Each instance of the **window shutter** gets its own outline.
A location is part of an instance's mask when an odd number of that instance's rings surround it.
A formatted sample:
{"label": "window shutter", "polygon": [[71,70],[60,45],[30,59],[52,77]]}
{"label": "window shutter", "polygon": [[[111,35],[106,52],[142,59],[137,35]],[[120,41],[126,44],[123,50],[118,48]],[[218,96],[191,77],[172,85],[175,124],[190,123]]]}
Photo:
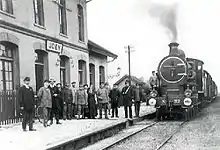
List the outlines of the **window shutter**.
{"label": "window shutter", "polygon": [[2,10],[2,0],[0,0],[0,10]]}
{"label": "window shutter", "polygon": [[39,4],[40,10],[39,8],[40,13],[39,11],[40,19],[40,25],[44,26],[44,9],[43,0],[39,0]]}
{"label": "window shutter", "polygon": [[7,9],[8,13],[13,14],[13,5],[12,0],[7,0],[7,5],[8,11]]}
{"label": "window shutter", "polygon": [[64,30],[66,36],[67,34],[67,22],[66,9],[66,1],[64,0],[64,9],[63,7],[64,11],[64,29],[65,31]]}

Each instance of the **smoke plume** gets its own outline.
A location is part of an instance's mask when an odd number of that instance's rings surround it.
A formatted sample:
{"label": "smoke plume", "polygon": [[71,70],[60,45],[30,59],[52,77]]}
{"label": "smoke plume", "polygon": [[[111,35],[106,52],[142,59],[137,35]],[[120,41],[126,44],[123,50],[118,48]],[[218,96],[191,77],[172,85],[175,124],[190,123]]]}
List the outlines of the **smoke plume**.
{"label": "smoke plume", "polygon": [[177,40],[178,33],[177,30],[177,4],[170,5],[170,6],[158,4],[153,3],[150,8],[149,10],[149,14],[153,17],[159,19],[160,24],[168,30],[167,35],[168,33],[168,35],[172,41],[172,42],[176,42]]}

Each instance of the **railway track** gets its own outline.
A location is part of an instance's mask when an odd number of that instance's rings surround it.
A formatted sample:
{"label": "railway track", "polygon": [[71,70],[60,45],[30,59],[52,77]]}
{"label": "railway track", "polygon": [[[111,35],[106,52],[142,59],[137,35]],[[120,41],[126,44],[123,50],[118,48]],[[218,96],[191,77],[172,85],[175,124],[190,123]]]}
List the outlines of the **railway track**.
{"label": "railway track", "polygon": [[186,122],[185,120],[184,122],[182,122],[177,130],[163,141],[160,145],[159,144],[155,150],[160,150],[163,146],[164,148],[165,144],[169,142],[175,134],[176,134],[180,131],[182,127]]}
{"label": "railway track", "polygon": [[[153,122],[147,125],[144,125],[144,121],[143,123],[136,124],[135,126],[139,126],[137,125],[144,126],[141,129],[137,130],[137,131],[125,136],[120,139],[116,141],[115,141],[104,148],[102,148],[102,150],[117,149],[118,144],[119,145],[123,145],[123,141],[124,142],[133,138],[137,135],[143,131],[149,130],[151,128],[155,128],[164,126],[168,126],[168,127],[165,128],[168,128],[169,124],[173,124],[173,122],[171,121],[157,122],[159,121],[153,121]],[[174,122],[175,127],[176,127],[175,131],[174,131],[166,136],[163,140],[158,140],[157,146],[154,148],[152,149],[156,150],[159,150],[163,148],[166,144],[167,143],[171,140],[174,135],[178,133],[186,122],[187,121],[181,121],[183,122],[178,122],[175,124]],[[155,138],[156,140],[158,139],[156,138]],[[160,132],[159,130],[158,132]],[[152,145],[154,145],[153,143]]]}
{"label": "railway track", "polygon": [[138,126],[140,125],[144,126],[140,129],[132,133],[127,135],[120,139],[110,144],[104,148],[101,149],[103,150],[107,150],[120,143],[124,141],[137,134],[144,130],[146,130],[146,129],[151,127],[157,124],[158,122],[159,121],[154,121],[151,123],[146,125],[146,123],[139,123],[134,126]]}

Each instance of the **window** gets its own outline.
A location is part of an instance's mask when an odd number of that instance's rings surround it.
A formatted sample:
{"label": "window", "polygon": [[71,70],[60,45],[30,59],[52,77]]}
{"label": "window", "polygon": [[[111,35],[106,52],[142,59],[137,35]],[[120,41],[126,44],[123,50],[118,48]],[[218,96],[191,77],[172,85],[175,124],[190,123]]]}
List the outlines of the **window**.
{"label": "window", "polygon": [[78,63],[78,72],[79,84],[86,84],[86,62],[82,60],[79,60]]}
{"label": "window", "polygon": [[105,68],[102,66],[100,66],[99,69],[99,76],[100,84],[103,82],[105,82]]}
{"label": "window", "polygon": [[63,86],[64,85],[70,81],[70,75],[69,62],[69,58],[65,56],[61,55],[63,56],[60,56],[60,61],[61,59],[60,64],[60,82]]}
{"label": "window", "polygon": [[11,46],[0,44],[0,90],[13,90],[14,88],[13,71],[13,60],[14,62],[13,57],[14,59],[13,54],[13,47]]}
{"label": "window", "polygon": [[91,63],[89,64],[90,78],[90,84],[94,85],[95,87],[95,65]]}
{"label": "window", "polygon": [[12,0],[0,0],[0,10],[1,10],[10,14],[13,14],[13,7]]}
{"label": "window", "polygon": [[59,19],[60,29],[60,33],[65,34],[63,35],[67,35],[67,27],[66,12],[66,1],[64,0],[59,0]]}
{"label": "window", "polygon": [[78,13],[78,37],[80,41],[84,41],[84,22],[83,7],[81,5],[77,5]]}
{"label": "window", "polygon": [[36,56],[35,65],[35,69],[36,85],[36,90],[37,90],[44,85],[43,84],[43,83],[46,78],[47,78],[48,70],[47,63],[48,65],[47,58],[47,53],[41,50],[35,50]]}
{"label": "window", "polygon": [[35,23],[36,24],[43,26],[44,26],[44,13],[43,4],[43,0],[33,0],[34,11]]}

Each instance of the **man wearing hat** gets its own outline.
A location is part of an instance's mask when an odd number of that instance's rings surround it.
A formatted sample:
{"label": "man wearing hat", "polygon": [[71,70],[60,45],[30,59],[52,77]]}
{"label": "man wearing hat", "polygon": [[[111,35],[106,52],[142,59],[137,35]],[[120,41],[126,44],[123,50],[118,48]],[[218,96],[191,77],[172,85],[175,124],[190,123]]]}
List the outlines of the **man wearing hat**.
{"label": "man wearing hat", "polygon": [[20,108],[23,112],[23,118],[22,127],[23,131],[27,131],[26,128],[27,122],[29,125],[29,131],[35,131],[37,130],[33,129],[33,120],[34,104],[35,101],[34,97],[34,93],[32,87],[29,86],[30,80],[30,78],[29,77],[25,77],[23,81],[24,81],[24,85],[23,86],[19,88],[18,93],[18,99],[20,104]]}
{"label": "man wearing hat", "polygon": [[126,80],[125,84],[125,88],[124,86],[122,90],[123,100],[125,114],[125,118],[128,118],[128,107],[129,109],[129,118],[132,118],[132,100],[134,96],[133,89],[132,91],[130,84],[129,86],[129,82],[130,81]]}

